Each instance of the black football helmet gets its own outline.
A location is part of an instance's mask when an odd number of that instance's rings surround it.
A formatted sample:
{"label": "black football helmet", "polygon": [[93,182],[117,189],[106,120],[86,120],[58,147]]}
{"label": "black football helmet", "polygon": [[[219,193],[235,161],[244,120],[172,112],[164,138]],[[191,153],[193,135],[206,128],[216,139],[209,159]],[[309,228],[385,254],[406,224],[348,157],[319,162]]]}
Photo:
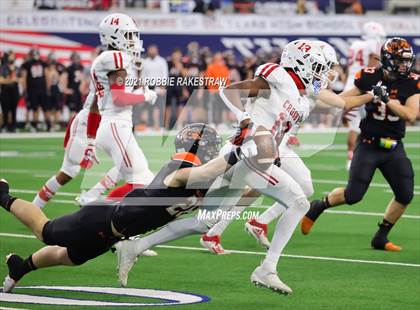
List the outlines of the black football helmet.
{"label": "black football helmet", "polygon": [[209,161],[217,156],[219,152],[221,146],[222,140],[214,128],[206,124],[202,123],[194,123],[186,126],[179,131],[175,139],[175,148],[177,153],[182,152],[187,152],[195,154],[199,158],[203,164]]}
{"label": "black football helmet", "polygon": [[387,71],[391,78],[392,79],[396,79],[400,77],[405,77],[409,75],[415,63],[415,58],[413,50],[408,41],[403,38],[399,37],[394,37],[387,40],[382,47],[380,55],[382,68]]}

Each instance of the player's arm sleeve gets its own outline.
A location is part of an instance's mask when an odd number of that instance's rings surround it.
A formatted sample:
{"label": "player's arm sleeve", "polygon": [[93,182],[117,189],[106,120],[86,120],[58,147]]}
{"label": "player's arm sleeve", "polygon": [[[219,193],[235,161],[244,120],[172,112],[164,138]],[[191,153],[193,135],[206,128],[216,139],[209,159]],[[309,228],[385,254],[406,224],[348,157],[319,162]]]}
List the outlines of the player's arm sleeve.
{"label": "player's arm sleeve", "polygon": [[362,69],[362,70],[356,73],[354,80],[354,84],[357,88],[363,92],[366,92],[371,90],[373,85],[371,79],[369,79],[369,74],[372,74],[370,73],[366,73],[366,69]]}
{"label": "player's arm sleeve", "polygon": [[[87,126],[87,137],[90,138],[95,138],[96,136],[97,131],[99,127],[101,119],[101,115],[99,114],[99,110],[97,104],[97,95],[95,94],[92,99],[93,101],[90,107],[90,110],[88,115]],[[88,97],[88,99],[90,95],[89,93]]]}
{"label": "player's arm sleeve", "polygon": [[145,95],[143,94],[129,93],[125,91],[125,82],[127,74],[123,68],[119,70],[115,71],[109,73],[108,78],[109,78],[110,90],[112,97],[113,103],[117,106],[121,107],[139,104],[145,102]]}
{"label": "player's arm sleeve", "polygon": [[184,168],[177,171],[168,176],[165,180],[165,185],[172,187],[180,187],[185,185],[188,183],[196,183],[205,181],[209,181],[224,173],[237,163],[241,159],[255,156],[257,153],[257,148],[254,142],[249,141],[248,145],[234,148],[230,152],[223,156],[218,157],[201,166],[189,168]]}
{"label": "player's arm sleeve", "polygon": [[139,104],[145,102],[145,96],[142,94],[129,93],[125,91],[125,86],[127,74],[127,71],[131,65],[131,60],[128,56],[121,52],[116,51],[114,52],[109,52],[100,55],[101,59],[98,63],[95,71],[107,72],[108,80],[113,101],[115,105],[120,107]]}

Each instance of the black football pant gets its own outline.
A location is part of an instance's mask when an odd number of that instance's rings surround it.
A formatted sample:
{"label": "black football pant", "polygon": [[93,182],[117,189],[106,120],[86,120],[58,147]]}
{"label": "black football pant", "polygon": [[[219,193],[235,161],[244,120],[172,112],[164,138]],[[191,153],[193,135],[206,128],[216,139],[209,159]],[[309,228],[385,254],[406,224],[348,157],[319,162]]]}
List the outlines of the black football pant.
{"label": "black football pant", "polygon": [[414,173],[411,162],[407,156],[404,149],[403,143],[399,142],[395,149],[391,150],[384,149],[375,144],[368,144],[361,142],[360,137],[354,152],[350,170],[350,174],[347,186],[345,190],[345,199],[346,203],[351,205],[360,201],[368,189],[376,169],[379,169],[389,184],[395,196],[396,201],[404,205],[408,205],[413,198],[414,184]]}

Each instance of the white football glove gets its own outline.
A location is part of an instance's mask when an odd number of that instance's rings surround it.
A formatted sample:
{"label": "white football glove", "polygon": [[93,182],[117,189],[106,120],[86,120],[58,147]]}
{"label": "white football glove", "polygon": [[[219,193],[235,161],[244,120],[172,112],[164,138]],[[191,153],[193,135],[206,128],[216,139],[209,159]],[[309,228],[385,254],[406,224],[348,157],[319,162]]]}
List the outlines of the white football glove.
{"label": "white football glove", "polygon": [[240,153],[240,157],[241,159],[248,158],[256,156],[258,152],[257,147],[257,146],[254,141],[255,140],[249,140],[240,147],[241,151]]}
{"label": "white football glove", "polygon": [[144,89],[144,91],[145,101],[151,104],[152,105],[154,105],[157,99],[157,95],[155,91],[151,90],[146,86]]}

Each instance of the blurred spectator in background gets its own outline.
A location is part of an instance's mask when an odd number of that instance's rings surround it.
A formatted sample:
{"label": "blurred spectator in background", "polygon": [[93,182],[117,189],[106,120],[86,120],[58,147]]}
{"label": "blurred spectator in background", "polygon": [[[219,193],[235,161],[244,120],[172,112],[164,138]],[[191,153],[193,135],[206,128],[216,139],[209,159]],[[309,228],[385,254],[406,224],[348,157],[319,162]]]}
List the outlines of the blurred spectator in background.
{"label": "blurred spectator in background", "polygon": [[200,53],[200,47],[198,43],[199,42],[193,41],[187,45],[187,54],[185,58],[186,60],[186,62],[193,64],[197,64],[200,66],[200,70],[202,70],[203,69],[201,56]]}
{"label": "blurred spectator in background", "polygon": [[61,118],[62,108],[62,101],[63,97],[59,87],[60,77],[64,70],[64,66],[56,60],[55,55],[52,51],[47,58],[47,70],[48,76],[47,83],[47,95],[49,103],[51,110],[51,130],[55,131],[60,129]]}
{"label": "blurred spectator in background", "polygon": [[83,70],[83,77],[80,83],[80,85],[79,89],[81,93],[82,99],[82,103],[84,103],[86,98],[90,91],[90,87],[92,87],[92,89],[95,89],[91,80],[91,72],[90,74],[91,65],[98,55],[102,53],[105,49],[102,45],[98,45],[94,50],[92,50],[90,57],[90,62],[86,65],[84,65]]}
{"label": "blurred spectator in background", "polygon": [[255,9],[256,1],[250,0],[233,0],[233,8],[235,13],[254,13],[255,11]]}
{"label": "blurred spectator in background", "polygon": [[250,57],[244,57],[244,62],[242,66],[240,68],[241,80],[253,79],[254,73],[257,67],[256,60],[257,59],[253,56],[248,56]]}
{"label": "blurred spectator in background", "polygon": [[8,53],[4,53],[1,59],[0,76],[0,100],[3,118],[1,132],[16,132],[16,111],[19,98],[18,75],[17,68],[15,64],[15,55],[13,51],[9,51]]}
{"label": "blurred spectator in background", "polygon": [[297,0],[296,3],[296,14],[301,15],[309,14],[308,13],[308,11],[306,7],[306,0]]}
{"label": "blurred spectator in background", "polygon": [[[188,114],[182,119],[187,119],[187,122],[207,122],[207,97],[205,96],[204,85],[188,85],[185,90],[185,96],[188,98],[186,107],[188,110],[184,112]],[[197,63],[188,63],[187,76],[190,77],[203,77],[203,73],[200,69],[200,65]]]}
{"label": "blurred spectator in background", "polygon": [[[222,123],[222,115],[224,121],[227,115],[227,111],[225,107],[218,94],[218,90],[221,85],[216,82],[211,83],[207,83],[207,88],[209,89],[208,108],[208,123],[218,125]],[[216,81],[217,78],[220,81],[224,81],[225,85],[230,85],[229,74],[229,69],[225,63],[224,58],[222,53],[219,52],[214,54],[213,58],[212,63],[208,65],[207,69],[205,72],[205,77],[212,78]]]}
{"label": "blurred spectator in background", "polygon": [[360,0],[335,0],[335,9],[337,14],[364,14],[364,9],[362,4]]}
{"label": "blurred spectator in background", "polygon": [[[47,94],[47,65],[44,61],[40,59],[40,53],[37,48],[33,48],[29,52],[27,61],[22,64],[22,71],[21,80],[23,93],[25,94],[28,111],[26,120],[27,122],[26,127],[31,131],[35,131],[40,128],[39,119],[39,109],[42,108],[46,125],[46,129],[49,131],[51,127],[49,105]],[[29,111],[32,111],[32,120],[29,124]]]}
{"label": "blurred spectator in background", "polygon": [[167,88],[166,105],[164,119],[164,123],[165,127],[169,129],[174,127],[175,123],[178,121],[178,125],[182,127],[182,120],[178,119],[182,110],[184,102],[184,87],[176,82],[179,77],[184,77],[187,75],[187,71],[184,66],[182,62],[182,57],[183,57],[181,49],[175,48],[172,53],[169,61],[168,62],[169,78],[173,78],[175,82],[174,85],[169,85]]}
{"label": "blurred spectator in background", "polygon": [[33,5],[35,8],[49,10],[53,9],[57,9],[57,0],[34,0],[33,3]]}
{"label": "blurred spectator in background", "polygon": [[70,57],[71,62],[69,66],[65,70],[61,76],[60,84],[62,89],[65,96],[65,102],[71,112],[72,116],[81,110],[82,106],[82,96],[80,88],[81,81],[83,78],[84,67],[80,64],[80,56],[77,52],[73,52]]}
{"label": "blurred spectator in background", "polygon": [[194,13],[201,13],[207,15],[212,15],[217,7],[216,6],[213,0],[195,0],[195,6],[193,10]]}
{"label": "blurred spectator in background", "polygon": [[166,92],[166,88],[155,84],[163,84],[161,83],[156,83],[157,79],[162,81],[168,79],[168,64],[164,58],[159,55],[159,51],[157,45],[153,44],[147,48],[147,57],[142,61],[141,77],[143,81],[149,80],[147,84],[150,89],[154,89],[158,96],[156,103],[153,105],[147,104],[134,106],[134,109],[146,109],[148,113],[143,113],[143,116],[147,116],[146,122],[147,126],[156,129],[163,126],[163,117],[162,119],[165,104]]}

